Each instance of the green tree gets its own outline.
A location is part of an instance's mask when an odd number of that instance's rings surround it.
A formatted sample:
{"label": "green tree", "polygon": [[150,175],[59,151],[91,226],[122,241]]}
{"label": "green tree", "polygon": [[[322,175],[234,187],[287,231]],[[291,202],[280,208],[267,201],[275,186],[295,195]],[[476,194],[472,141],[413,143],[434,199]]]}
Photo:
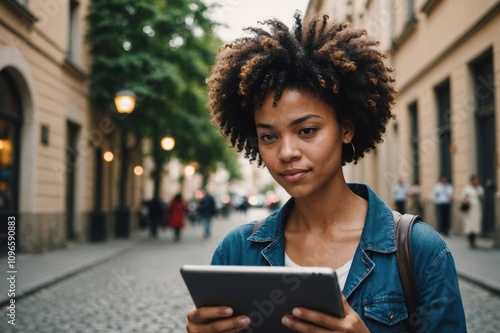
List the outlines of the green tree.
{"label": "green tree", "polygon": [[[151,138],[153,145],[151,154],[159,171],[165,161],[174,156],[185,162],[197,161],[205,181],[218,165],[223,165],[230,173],[231,178],[240,178],[236,163],[236,154],[228,152],[227,145],[210,123],[207,105],[207,90],[204,82],[221,41],[212,33],[215,23],[206,16],[208,8],[201,0],[97,0],[91,2],[88,15],[89,31],[87,36],[93,57],[91,80],[91,101],[95,109],[102,112],[114,113],[113,100],[114,94],[126,84],[138,96],[136,109],[131,115],[114,118],[126,129],[133,132],[138,139]],[[166,152],[160,148],[160,140],[167,130],[176,140],[174,151]],[[155,172],[155,183],[160,184],[160,172]]]}

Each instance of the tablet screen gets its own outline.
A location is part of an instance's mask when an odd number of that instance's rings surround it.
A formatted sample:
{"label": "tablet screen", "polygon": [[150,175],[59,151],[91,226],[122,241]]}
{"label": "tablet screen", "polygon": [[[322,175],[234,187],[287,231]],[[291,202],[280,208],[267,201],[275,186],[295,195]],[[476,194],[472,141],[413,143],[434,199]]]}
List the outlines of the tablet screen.
{"label": "tablet screen", "polygon": [[279,267],[245,266],[184,265],[181,269],[181,274],[190,293],[196,307],[209,306],[228,306],[233,308],[235,315],[248,315],[251,320],[250,326],[243,332],[293,332],[281,324],[281,318],[286,314],[291,314],[292,308],[300,306],[339,317],[343,317],[344,313],[341,296],[336,274],[333,269],[324,267]]}

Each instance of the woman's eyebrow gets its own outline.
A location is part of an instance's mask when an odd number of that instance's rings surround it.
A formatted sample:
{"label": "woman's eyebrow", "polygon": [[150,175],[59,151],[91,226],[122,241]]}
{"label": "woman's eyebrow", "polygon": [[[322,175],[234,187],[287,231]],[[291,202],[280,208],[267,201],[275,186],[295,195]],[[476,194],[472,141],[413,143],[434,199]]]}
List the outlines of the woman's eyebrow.
{"label": "woman's eyebrow", "polygon": [[[314,114],[308,114],[304,116],[291,121],[289,124],[290,127],[292,127],[302,123],[312,118],[321,118],[321,116]],[[257,123],[256,126],[256,128],[270,129],[274,129],[275,127],[274,125],[263,123]]]}
{"label": "woman's eyebrow", "polygon": [[308,114],[304,116],[291,121],[289,124],[289,126],[295,126],[312,118],[322,118],[318,115],[314,114]]}
{"label": "woman's eyebrow", "polygon": [[263,123],[257,123],[256,126],[256,128],[271,129],[276,128],[272,125]]}

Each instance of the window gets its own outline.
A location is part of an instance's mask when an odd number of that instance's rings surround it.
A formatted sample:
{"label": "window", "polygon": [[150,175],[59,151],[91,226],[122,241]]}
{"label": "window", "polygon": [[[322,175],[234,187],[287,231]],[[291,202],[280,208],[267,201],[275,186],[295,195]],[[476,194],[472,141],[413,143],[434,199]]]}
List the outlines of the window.
{"label": "window", "polygon": [[413,169],[413,183],[420,182],[420,170],[419,141],[418,132],[419,134],[418,113],[418,107],[417,102],[414,102],[408,106],[410,122],[410,142],[411,162]]}
{"label": "window", "polygon": [[78,59],[78,51],[79,29],[78,10],[79,4],[77,0],[69,0],[69,16],[68,39],[69,37],[68,44],[68,53],[67,58],[77,63]]}
{"label": "window", "polygon": [[475,90],[474,92],[476,108],[476,112],[480,114],[489,113],[494,111],[495,90],[494,83],[492,54],[487,54],[489,55],[485,56],[473,65],[474,79],[474,84]]}
{"label": "window", "polygon": [[471,64],[471,68],[474,91],[475,103],[475,125],[477,145],[476,146],[477,158],[476,162],[477,168],[477,173],[484,188],[485,192],[483,203],[483,221],[482,228],[483,234],[489,235],[495,232],[495,196],[497,192],[497,139],[495,105],[495,83],[493,61],[493,51],[490,49]]}
{"label": "window", "polygon": [[450,83],[448,79],[436,87],[435,92],[438,115],[438,122],[437,126],[438,132],[439,151],[440,171],[440,176],[447,176],[450,182],[452,182],[452,175],[451,154],[450,150],[451,144],[451,112],[450,89]]}

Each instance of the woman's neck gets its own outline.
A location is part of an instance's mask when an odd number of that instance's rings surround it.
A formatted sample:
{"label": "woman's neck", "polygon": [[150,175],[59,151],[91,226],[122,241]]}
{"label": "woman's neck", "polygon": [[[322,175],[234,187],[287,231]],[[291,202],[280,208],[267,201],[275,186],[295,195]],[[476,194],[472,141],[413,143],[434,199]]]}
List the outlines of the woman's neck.
{"label": "woman's neck", "polygon": [[311,231],[315,230],[319,232],[329,229],[343,228],[347,226],[356,228],[364,225],[368,204],[368,202],[351,191],[347,184],[343,182],[343,185],[337,186],[328,194],[320,197],[295,199],[295,204],[289,216],[287,228],[298,229],[302,229]]}

